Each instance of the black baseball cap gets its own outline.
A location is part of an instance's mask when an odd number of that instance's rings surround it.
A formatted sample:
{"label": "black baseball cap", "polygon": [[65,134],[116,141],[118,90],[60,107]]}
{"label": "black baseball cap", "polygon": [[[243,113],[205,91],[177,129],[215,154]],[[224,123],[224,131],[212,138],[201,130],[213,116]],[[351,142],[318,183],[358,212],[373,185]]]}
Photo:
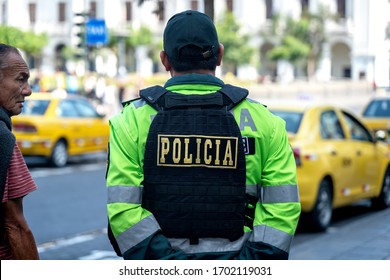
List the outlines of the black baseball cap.
{"label": "black baseball cap", "polygon": [[[163,37],[164,49],[170,59],[178,60],[183,59],[189,59],[193,61],[199,61],[206,60],[218,54],[219,44],[217,32],[213,22],[209,16],[200,12],[192,10],[187,10],[171,17],[167,23]],[[183,58],[181,51],[183,47],[192,45],[199,48],[199,55]]]}

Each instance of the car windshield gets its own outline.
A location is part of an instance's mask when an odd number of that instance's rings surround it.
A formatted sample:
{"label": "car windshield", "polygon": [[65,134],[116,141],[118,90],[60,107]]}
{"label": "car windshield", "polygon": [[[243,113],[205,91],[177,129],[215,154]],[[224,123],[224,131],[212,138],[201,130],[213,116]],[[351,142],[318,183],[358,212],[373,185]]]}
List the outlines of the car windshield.
{"label": "car windshield", "polygon": [[49,100],[33,100],[29,99],[31,100],[25,100],[23,109],[21,114],[26,115],[44,115],[47,109],[50,102]]}
{"label": "car windshield", "polygon": [[363,114],[364,117],[390,117],[390,99],[388,100],[373,100],[367,107]]}
{"label": "car windshield", "polygon": [[286,128],[287,132],[293,133],[297,133],[300,124],[302,119],[303,113],[297,112],[286,111],[276,110],[271,110],[272,113],[280,117],[285,120],[286,124]]}

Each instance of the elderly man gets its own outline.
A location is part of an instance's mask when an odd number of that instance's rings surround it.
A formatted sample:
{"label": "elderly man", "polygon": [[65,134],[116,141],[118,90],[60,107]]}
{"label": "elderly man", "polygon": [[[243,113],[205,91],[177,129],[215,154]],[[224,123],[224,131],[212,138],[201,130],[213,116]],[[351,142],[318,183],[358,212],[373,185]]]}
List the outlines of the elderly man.
{"label": "elderly man", "polygon": [[1,228],[0,259],[22,259],[26,260],[31,259],[39,259],[38,253],[34,237],[23,214],[23,197],[36,189],[37,187],[30,174],[23,157],[15,141],[15,138],[12,132],[11,116],[17,115],[21,113],[25,97],[29,96],[32,92],[28,83],[29,75],[29,69],[18,50],[14,47],[4,44],[0,44],[0,159],[0,182],[2,202],[1,209]]}

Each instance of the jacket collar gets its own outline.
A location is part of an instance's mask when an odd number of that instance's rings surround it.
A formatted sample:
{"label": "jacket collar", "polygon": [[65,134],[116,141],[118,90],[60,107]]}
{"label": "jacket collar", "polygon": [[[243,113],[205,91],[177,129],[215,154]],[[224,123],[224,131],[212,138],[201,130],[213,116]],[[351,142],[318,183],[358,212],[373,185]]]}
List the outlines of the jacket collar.
{"label": "jacket collar", "polygon": [[191,73],[193,74],[188,74],[177,76],[175,76],[171,78],[165,83],[164,87],[166,88],[174,85],[191,84],[197,84],[212,85],[222,87],[225,83],[220,79],[212,75],[208,74],[203,74]]}
{"label": "jacket collar", "polygon": [[0,107],[0,121],[4,122],[10,131],[11,129],[12,131],[12,124],[11,119],[7,111],[2,107]]}

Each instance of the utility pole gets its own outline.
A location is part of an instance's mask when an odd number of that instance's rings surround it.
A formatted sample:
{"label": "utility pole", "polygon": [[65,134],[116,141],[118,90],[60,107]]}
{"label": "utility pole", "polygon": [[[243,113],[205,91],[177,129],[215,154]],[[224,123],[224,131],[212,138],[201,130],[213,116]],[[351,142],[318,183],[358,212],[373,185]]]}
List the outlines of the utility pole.
{"label": "utility pole", "polygon": [[89,54],[88,47],[86,41],[86,25],[89,15],[88,13],[84,12],[76,12],[78,13],[74,13],[73,22],[73,31],[72,29],[74,36],[74,46],[76,51],[74,55],[76,59],[79,59],[84,60],[87,69],[89,70]]}

